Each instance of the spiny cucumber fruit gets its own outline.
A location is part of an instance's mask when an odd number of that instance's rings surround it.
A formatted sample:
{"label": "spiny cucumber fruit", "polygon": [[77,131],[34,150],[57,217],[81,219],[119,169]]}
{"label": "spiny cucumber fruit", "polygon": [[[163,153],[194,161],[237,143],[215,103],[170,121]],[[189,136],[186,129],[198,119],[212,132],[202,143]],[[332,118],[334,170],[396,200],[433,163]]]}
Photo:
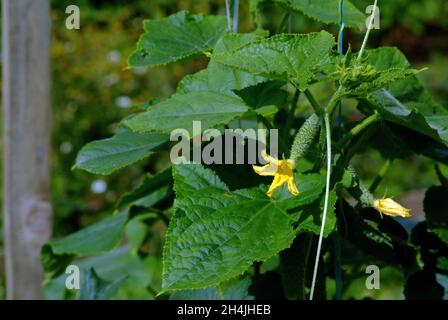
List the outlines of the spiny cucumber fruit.
{"label": "spiny cucumber fruit", "polygon": [[313,142],[320,129],[321,123],[320,119],[317,114],[312,114],[303,124],[297,133],[294,139],[291,150],[290,155],[290,159],[297,161],[297,159],[303,157],[306,153]]}

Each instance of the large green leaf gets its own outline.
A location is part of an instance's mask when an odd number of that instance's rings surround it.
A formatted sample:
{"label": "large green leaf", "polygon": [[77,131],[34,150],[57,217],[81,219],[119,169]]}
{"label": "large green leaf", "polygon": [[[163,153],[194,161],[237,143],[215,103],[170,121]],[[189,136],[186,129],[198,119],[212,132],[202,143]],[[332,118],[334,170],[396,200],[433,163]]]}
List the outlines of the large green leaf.
{"label": "large green leaf", "polygon": [[[191,75],[187,75],[180,83],[177,89],[176,93],[182,94],[199,91],[208,91],[217,92],[225,94],[234,95],[234,90],[240,90],[266,80],[262,77],[253,75],[246,72],[234,69],[223,65],[219,63],[212,57],[207,68]],[[258,35],[251,33],[249,34],[226,34],[218,41],[214,49],[214,53],[222,53],[234,50],[246,44],[254,41],[260,38]]]}
{"label": "large green leaf", "polygon": [[[286,9],[305,14],[307,16],[324,23],[331,24],[339,24],[340,17],[339,16],[339,0],[265,0],[250,0],[251,11],[254,11],[260,4],[267,3],[272,1],[282,6]],[[345,26],[352,27],[362,28],[366,19],[365,15],[361,12],[349,1],[345,0],[344,13],[344,22]]]}
{"label": "large green leaf", "polygon": [[137,49],[131,55],[128,62],[129,66],[158,66],[184,59],[203,52],[212,49],[219,37],[226,32],[226,19],[222,16],[214,16],[192,15],[185,11],[182,11],[173,15],[163,19],[155,21],[147,20],[144,21],[144,33],[139,40],[137,44]]}
{"label": "large green leaf", "polygon": [[[203,130],[224,125],[244,115],[249,109],[246,103],[235,92],[267,80],[265,78],[226,66],[218,62],[212,57],[207,69],[186,77],[180,82],[175,95],[167,100],[151,106],[148,111],[126,121],[125,124],[135,131],[155,131],[170,132],[174,129],[180,128],[187,129],[191,134],[193,121],[200,121]],[[259,39],[260,35],[252,34],[227,34],[220,39],[214,48],[214,52],[221,54],[238,48]]]}
{"label": "large green leaf", "polygon": [[107,175],[121,168],[131,164],[146,157],[163,145],[168,141],[169,135],[158,133],[139,133],[133,132],[127,128],[121,127],[116,135],[110,138],[91,142],[84,146],[78,154],[74,168],[82,169],[92,173]]}
{"label": "large green leaf", "polygon": [[105,219],[97,223],[68,236],[62,239],[53,241],[46,244],[42,247],[41,257],[44,269],[48,277],[53,277],[58,275],[63,272],[70,261],[78,256],[84,256],[106,252],[117,246],[122,237],[122,233],[124,226],[128,219],[128,213],[124,212],[117,215]]}
{"label": "large green leaf", "polygon": [[173,168],[174,184],[176,195],[175,204],[177,211],[170,224],[164,251],[163,289],[171,290],[205,288],[241,274],[255,261],[264,261],[290,245],[298,231],[294,226],[300,216],[300,208],[312,203],[321,197],[324,178],[318,175],[302,176],[297,186],[302,193],[297,197],[277,197],[278,200],[270,200],[265,193],[265,188],[246,189],[230,192],[225,184],[210,170],[198,165],[179,165]]}
{"label": "large green leaf", "polygon": [[138,132],[161,131],[159,132],[169,133],[175,129],[186,129],[191,135],[193,130],[193,121],[201,121],[201,126],[202,130],[227,124],[232,120],[242,115],[249,110],[247,106],[241,98],[224,94],[204,91],[205,92],[193,92],[183,95],[175,95],[168,99],[153,106],[146,112],[139,114],[123,122],[133,130]]}
{"label": "large green leaf", "polygon": [[410,157],[414,153],[419,155],[423,155],[442,163],[448,164],[448,146],[428,136],[406,127],[390,122],[384,122],[375,129],[375,134],[370,135],[368,140],[369,145],[378,150],[383,156],[383,157],[392,159],[397,158],[405,159]]}
{"label": "large green leaf", "polygon": [[[380,90],[370,95],[368,99],[382,114],[383,118],[414,130],[426,135],[446,144],[448,143],[448,111],[443,107],[432,99],[427,91],[420,83],[417,78],[414,76],[406,79],[397,81],[389,85],[386,89]],[[369,50],[368,55],[367,62],[372,65],[378,70],[382,71],[392,68],[404,68],[409,67],[409,63],[404,55],[397,48],[380,48],[375,50]]]}
{"label": "large green leaf", "polygon": [[[446,144],[448,143],[448,128],[446,124],[448,123],[448,112],[442,107],[437,107],[436,103],[432,111],[423,110],[419,108],[413,108],[411,104],[404,104],[387,90],[381,90],[371,95],[369,99],[374,105],[378,106],[380,111],[385,119],[415,130],[430,137]],[[403,85],[414,86],[409,82]]]}
{"label": "large green leaf", "polygon": [[285,105],[287,101],[288,96],[288,92],[280,88],[286,83],[277,81],[267,81],[256,85],[247,87],[241,90],[237,91],[237,93],[251,108],[256,109],[257,113],[263,110],[267,110],[268,107],[272,106],[281,107]]}
{"label": "large green leaf", "polygon": [[[273,0],[291,10],[299,12],[319,21],[329,24],[338,24],[340,19],[339,14],[339,0]],[[364,14],[357,9],[350,1],[344,0],[344,23],[346,26],[353,27],[362,28],[365,23],[366,18]]]}
{"label": "large green leaf", "polygon": [[334,37],[327,32],[323,31],[318,33],[312,33],[301,35],[287,35],[283,34],[249,43],[233,51],[214,55],[215,60],[222,64],[242,70],[256,75],[260,75],[275,80],[291,80],[299,89],[305,89],[318,71],[322,71],[325,65],[328,65],[331,61],[330,53],[335,44]]}
{"label": "large green leaf", "polygon": [[424,203],[424,208],[427,224],[428,229],[432,232],[438,235],[444,242],[448,244],[448,190],[443,186],[436,186],[428,189],[425,196]]}
{"label": "large green leaf", "polygon": [[[195,74],[187,76],[180,82],[176,94],[183,94],[191,92],[204,91],[209,91],[222,93],[231,96],[238,96],[242,97],[246,104],[255,110],[256,113],[267,117],[274,114],[278,111],[278,107],[284,104],[288,93],[281,89],[284,84],[283,82],[269,81],[264,77],[253,75],[247,72],[226,66],[218,62],[212,57],[207,68]],[[237,49],[243,45],[254,41],[261,38],[259,35],[251,34],[225,34],[218,42],[214,50],[215,53],[222,53]],[[254,113],[247,113],[244,118],[250,117],[255,118]]]}

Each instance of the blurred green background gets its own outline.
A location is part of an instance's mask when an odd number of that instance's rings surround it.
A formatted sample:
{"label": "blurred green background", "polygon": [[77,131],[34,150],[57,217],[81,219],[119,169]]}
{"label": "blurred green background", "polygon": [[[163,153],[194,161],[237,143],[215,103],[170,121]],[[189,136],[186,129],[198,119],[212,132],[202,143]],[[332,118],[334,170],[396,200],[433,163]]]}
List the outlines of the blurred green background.
{"label": "blurred green background", "polygon": [[[182,10],[198,13],[225,14],[225,0],[132,0],[53,0],[51,12],[52,26],[53,134],[52,175],[52,198],[54,210],[54,237],[58,238],[78,230],[110,214],[121,195],[139,182],[144,173],[158,171],[167,165],[167,158],[162,155],[154,156],[108,177],[98,176],[71,169],[77,153],[83,145],[93,140],[106,138],[112,135],[119,121],[137,109],[140,103],[170,95],[181,78],[206,66],[207,60],[203,58],[153,69],[127,69],[127,56],[131,53],[142,30],[142,19],[158,19]],[[448,4],[446,0],[396,0],[379,2],[381,11],[381,30],[373,30],[369,48],[390,44],[399,47],[416,67],[426,66],[430,69],[419,76],[436,99],[446,106],[448,99]],[[393,196],[399,195],[405,204],[421,215],[424,190],[437,182],[432,160],[414,156],[402,160],[394,161],[388,175],[377,192]],[[136,261],[126,246],[111,254],[97,258],[99,267],[98,272],[104,277],[113,277],[115,270],[104,270],[104,265],[120,262],[127,267],[136,265],[128,287],[118,291],[117,298],[154,298],[150,288],[156,291],[160,283],[160,257],[151,255],[142,260]],[[354,160],[367,181],[372,181],[385,161],[377,151],[368,150]],[[292,32],[307,32],[324,28],[336,32],[336,26],[324,26],[298,14],[292,17]],[[262,17],[263,27],[274,32],[280,23],[283,13],[281,7],[264,6]],[[81,30],[67,30],[65,26],[65,8],[72,3],[78,5],[81,12]],[[253,26],[248,1],[240,1],[240,32],[250,31]],[[364,33],[358,30],[346,30],[346,41],[356,51]],[[381,290],[382,295],[373,298],[400,298],[402,288],[397,280],[396,287],[392,281],[390,290]],[[345,293],[344,298],[372,293],[363,293],[363,282],[360,287],[355,280]],[[354,4],[362,11],[374,1],[354,0]],[[60,289],[51,289],[52,283],[47,290],[47,297],[60,297]],[[394,269],[385,271],[385,276],[396,279],[401,278]],[[347,108],[343,116],[357,118],[354,109]],[[325,98],[328,94],[323,86],[317,94]],[[0,298],[4,296],[3,279],[0,283]],[[266,266],[275,265],[277,261],[270,261]]]}

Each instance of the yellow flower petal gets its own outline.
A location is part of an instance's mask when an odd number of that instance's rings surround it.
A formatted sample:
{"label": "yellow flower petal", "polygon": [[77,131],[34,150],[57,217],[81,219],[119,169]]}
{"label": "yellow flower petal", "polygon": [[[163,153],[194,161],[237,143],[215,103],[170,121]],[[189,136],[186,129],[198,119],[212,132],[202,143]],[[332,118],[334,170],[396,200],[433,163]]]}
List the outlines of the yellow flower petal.
{"label": "yellow flower petal", "polygon": [[272,197],[274,190],[280,187],[286,183],[288,187],[289,192],[295,196],[299,194],[297,187],[294,181],[293,170],[295,165],[294,161],[290,159],[284,160],[279,160],[272,157],[267,154],[265,149],[262,153],[263,158],[269,163],[264,166],[253,166],[254,171],[258,174],[262,176],[274,176],[274,179],[271,184],[267,193],[268,197]]}
{"label": "yellow flower petal", "polygon": [[264,150],[262,150],[261,154],[263,158],[266,162],[271,163],[277,165],[278,165],[279,161],[279,160],[267,154],[267,152],[265,148]]}
{"label": "yellow flower petal", "polygon": [[267,190],[267,195],[270,197],[272,197],[272,192],[273,194],[274,190],[283,185],[284,181],[282,180],[284,180],[280,175],[276,175],[275,174],[274,179],[270,186],[268,192]]}
{"label": "yellow flower petal", "polygon": [[298,190],[293,178],[292,178],[288,180],[288,190],[289,190],[291,194],[296,196],[300,194],[299,190]]}
{"label": "yellow flower petal", "polygon": [[382,199],[378,199],[374,201],[374,207],[382,214],[383,214],[391,216],[406,217],[410,217],[413,215],[409,214],[410,210],[410,209],[405,208],[393,200],[389,198],[384,198]]}
{"label": "yellow flower petal", "polygon": [[259,175],[264,176],[273,176],[276,174],[277,170],[277,166],[269,164],[266,165],[261,167],[253,165],[253,168],[255,172]]}

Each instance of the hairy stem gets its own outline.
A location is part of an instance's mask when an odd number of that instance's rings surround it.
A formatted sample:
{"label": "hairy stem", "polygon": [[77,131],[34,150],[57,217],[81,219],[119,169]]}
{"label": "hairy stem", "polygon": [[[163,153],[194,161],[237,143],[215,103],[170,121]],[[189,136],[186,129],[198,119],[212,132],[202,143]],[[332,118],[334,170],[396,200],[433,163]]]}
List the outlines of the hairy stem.
{"label": "hairy stem", "polygon": [[366,46],[368,38],[369,38],[370,32],[372,28],[374,19],[374,16],[376,12],[377,4],[377,0],[375,0],[374,5],[370,19],[368,27],[366,31],[365,37],[364,37],[362,45],[360,50],[358,54],[358,58],[359,60],[362,56]]}
{"label": "hairy stem", "polygon": [[263,116],[262,115],[258,115],[257,118],[258,122],[263,124],[266,129],[271,129],[273,128],[271,123],[270,123],[268,119],[267,119]]}
{"label": "hairy stem", "polygon": [[237,33],[238,31],[238,25],[239,7],[239,0],[234,0],[234,5],[233,22],[233,27],[232,29],[233,33]]}
{"label": "hairy stem", "polygon": [[343,87],[344,86],[339,86],[338,88],[331,98],[327,106],[326,111],[330,116],[338,105],[338,103],[343,95],[344,90]]}
{"label": "hairy stem", "polygon": [[314,299],[313,298],[316,282],[318,272],[318,268],[321,249],[325,227],[328,208],[330,190],[331,170],[332,155],[331,134],[331,126],[330,117],[335,108],[343,95],[344,90],[343,86],[339,86],[333,95],[325,108],[324,121],[326,137],[327,166],[324,206],[322,221],[319,237],[318,244],[315,261],[311,286],[310,296],[310,300]]}
{"label": "hairy stem", "polygon": [[369,188],[369,191],[373,194],[379,185],[382,180],[389,169],[391,165],[392,161],[389,159],[388,158],[382,167],[379,173],[372,183]]}
{"label": "hairy stem", "polygon": [[[334,253],[335,257],[334,262],[335,275],[334,273],[336,287],[335,298],[336,300],[340,300],[342,295],[342,288],[341,257],[341,250],[340,241],[339,226],[337,226],[336,231],[334,237]],[[341,57],[344,53],[344,26],[345,28],[344,19],[344,0],[339,0],[339,16],[340,20],[339,22],[338,45],[338,52]],[[341,137],[342,131],[342,104],[339,100],[338,107],[337,125],[338,131],[338,139],[342,138]],[[337,202],[340,210],[342,207],[340,198]]]}
{"label": "hairy stem", "polygon": [[361,132],[370,125],[380,119],[380,115],[378,113],[374,113],[374,114],[366,118],[358,124],[355,126],[337,143],[336,148],[341,148],[350,140]]}
{"label": "hairy stem", "polygon": [[339,3],[339,17],[340,19],[339,24],[338,43],[338,51],[341,56],[343,53],[343,33],[345,25],[344,22],[344,0],[340,0]]}
{"label": "hairy stem", "polygon": [[448,189],[448,180],[443,174],[440,168],[440,165],[438,164],[435,165],[435,170],[438,178],[441,183],[444,187]]}
{"label": "hairy stem", "polygon": [[293,121],[294,123],[294,118],[296,109],[300,95],[300,91],[298,90],[296,90],[296,91],[293,98],[288,115],[288,118],[286,119],[286,123],[284,131],[284,136],[288,141],[289,143],[290,135],[290,131],[292,127]]}
{"label": "hairy stem", "polygon": [[148,285],[147,284],[146,289],[152,296],[153,294],[153,297],[157,297],[158,296],[158,292],[150,285]]}
{"label": "hairy stem", "polygon": [[311,92],[307,89],[304,92],[304,93],[314,110],[316,114],[321,115],[323,114],[323,109],[321,106],[314,97]]}
{"label": "hairy stem", "polygon": [[[238,24],[239,4],[239,0],[226,0],[226,9],[227,27],[229,32],[237,33],[238,31]],[[233,14],[231,13],[231,9],[233,3]]]}
{"label": "hairy stem", "polygon": [[278,27],[277,28],[276,33],[282,33],[283,29],[284,31],[285,26],[288,22],[290,15],[289,11],[288,13],[287,11],[282,18],[282,19]]}
{"label": "hairy stem", "polygon": [[230,5],[229,0],[227,0],[225,1],[226,5],[226,13],[227,23],[228,31],[230,32],[232,29],[231,16],[230,9]]}
{"label": "hairy stem", "polygon": [[323,211],[322,222],[319,237],[316,255],[311,286],[310,296],[309,299],[312,300],[313,298],[317,276],[318,271],[319,261],[322,244],[324,231],[325,229],[329,198],[330,190],[331,166],[332,159],[331,142],[331,135],[330,116],[327,111],[324,116],[326,136],[327,163],[326,185],[325,190],[324,210]]}
{"label": "hairy stem", "polygon": [[166,226],[168,226],[170,222],[170,220],[163,210],[161,210],[155,208],[150,209],[155,212],[159,218],[163,221]]}
{"label": "hairy stem", "polygon": [[287,32],[290,33],[292,32],[292,15],[290,14],[288,18],[288,21]]}

